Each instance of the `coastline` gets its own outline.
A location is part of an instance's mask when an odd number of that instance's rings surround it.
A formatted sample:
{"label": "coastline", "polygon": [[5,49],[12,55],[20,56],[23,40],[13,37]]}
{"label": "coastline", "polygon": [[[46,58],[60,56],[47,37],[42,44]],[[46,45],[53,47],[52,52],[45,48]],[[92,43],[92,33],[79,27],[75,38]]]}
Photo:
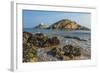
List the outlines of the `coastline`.
{"label": "coastline", "polygon": [[[82,40],[84,41],[81,40],[83,39],[79,40],[74,37],[68,37],[67,35],[67,38],[60,36],[55,36],[59,39],[60,43],[60,44],[55,45],[51,46],[53,45],[46,47],[40,47],[36,46],[38,47],[33,47],[37,52],[35,59],[35,61],[34,59],[30,61],[27,62],[33,62],[31,61],[35,62],[33,61],[37,62],[48,61],[60,61],[75,60],[82,60],[91,59],[91,52],[90,45],[91,47],[90,43],[92,43],[90,41],[92,40],[84,40],[86,41]],[[79,49],[81,53],[81,55],[77,56],[71,55],[73,56],[69,55],[71,56],[67,55],[67,56],[61,53],[64,53],[66,51],[60,51],[58,52],[57,50],[62,50],[64,46],[67,46],[65,45],[70,46],[68,45],[72,46],[73,50],[75,48],[79,48]],[[52,54],[48,54],[47,55],[48,51],[55,52],[51,50],[54,48],[56,48],[56,49],[55,53],[56,51],[56,56],[53,56]],[[43,33],[42,34],[50,38],[53,38],[54,36],[49,37],[49,36]],[[33,35],[31,36],[35,35],[29,32],[31,34]],[[24,35],[23,37],[25,37]]]}

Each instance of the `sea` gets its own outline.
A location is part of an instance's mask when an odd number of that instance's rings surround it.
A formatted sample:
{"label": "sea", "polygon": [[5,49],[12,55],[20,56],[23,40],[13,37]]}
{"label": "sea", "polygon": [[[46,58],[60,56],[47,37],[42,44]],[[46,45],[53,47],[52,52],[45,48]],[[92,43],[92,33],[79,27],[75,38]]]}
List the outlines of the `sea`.
{"label": "sea", "polygon": [[49,37],[56,36],[60,36],[64,37],[68,36],[73,37],[77,37],[84,40],[90,40],[91,38],[91,31],[81,30],[74,30],[70,31],[66,30],[52,29],[38,29],[28,28],[24,28],[23,31],[25,32],[29,32],[33,34],[40,33],[42,33],[48,36]]}

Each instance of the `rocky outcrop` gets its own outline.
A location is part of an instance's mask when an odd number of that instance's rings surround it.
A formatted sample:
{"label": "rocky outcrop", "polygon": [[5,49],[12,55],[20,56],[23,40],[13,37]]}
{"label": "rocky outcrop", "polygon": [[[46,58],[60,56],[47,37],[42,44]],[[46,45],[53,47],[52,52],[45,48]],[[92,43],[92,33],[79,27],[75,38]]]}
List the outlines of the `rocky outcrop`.
{"label": "rocky outcrop", "polygon": [[73,58],[75,56],[80,56],[81,54],[81,49],[83,48],[79,47],[70,45],[66,45],[63,47],[64,55],[66,56],[70,56],[68,57]]}
{"label": "rocky outcrop", "polygon": [[59,60],[63,60],[63,58],[64,52],[60,49],[62,48],[53,47],[55,48],[52,48],[49,52],[48,50],[47,54],[57,58]]}
{"label": "rocky outcrop", "polygon": [[[73,41],[71,42],[72,41],[68,41],[66,44],[65,42],[62,46],[62,40],[60,39],[57,38],[59,37],[49,37],[45,35],[42,33],[30,34],[32,33],[27,32],[23,32],[23,62],[32,62],[47,61],[52,61],[65,60],[63,61],[68,60],[75,60],[90,59],[91,57],[91,52],[90,50],[86,48],[86,51],[82,46],[80,47],[79,43],[77,43]],[[75,39],[80,40],[83,42],[86,42],[82,40],[82,39],[74,37],[67,36],[66,38],[71,38]]]}
{"label": "rocky outcrop", "polygon": [[34,46],[29,42],[29,38],[30,40],[32,38],[32,34],[27,32],[23,32],[23,62],[29,62],[33,61],[31,62],[36,61],[38,60],[37,56],[37,52],[36,48],[32,47]]}
{"label": "rocky outcrop", "polygon": [[80,37],[72,36],[64,36],[64,38],[75,39],[79,41],[87,41],[87,40],[79,38]]}
{"label": "rocky outcrop", "polygon": [[44,29],[50,27],[46,24],[42,23],[38,25],[33,28]]}
{"label": "rocky outcrop", "polygon": [[43,34],[41,33],[37,33],[33,35],[27,32],[24,32],[23,37],[23,43],[27,43],[25,42],[30,43],[33,45],[37,47],[46,47],[53,46],[61,44],[60,43],[59,39],[56,37],[49,38]]}
{"label": "rocky outcrop", "polygon": [[23,32],[23,62],[32,62],[30,61],[35,62],[39,60],[39,56],[38,58],[37,53],[38,50],[36,49],[41,48],[50,47],[53,46],[61,44],[60,43],[59,39],[56,37],[49,38],[43,34],[42,33],[38,33],[34,34],[34,35],[28,32]]}
{"label": "rocky outcrop", "polygon": [[80,57],[81,55],[81,50],[82,48],[70,45],[66,45],[62,48],[59,48],[55,47],[51,49],[51,50],[47,52],[48,55],[52,55],[54,57],[58,58],[60,60],[65,60],[64,57],[68,57],[68,59],[74,59],[74,57]]}
{"label": "rocky outcrop", "polygon": [[68,19],[63,19],[51,25],[48,29],[60,29],[73,30],[89,30],[89,29],[80,25],[75,22]]}
{"label": "rocky outcrop", "polygon": [[80,25],[74,21],[72,21],[68,19],[63,19],[61,20],[60,20],[54,23],[49,26],[46,24],[42,23],[34,27],[34,28],[39,29],[59,29],[72,30],[90,30],[90,29]]}
{"label": "rocky outcrop", "polygon": [[37,52],[36,48],[35,48],[29,43],[25,44],[23,44],[23,62],[34,62],[38,61]]}
{"label": "rocky outcrop", "polygon": [[28,32],[23,32],[23,42],[25,45],[28,41],[28,40],[32,38],[32,34]]}

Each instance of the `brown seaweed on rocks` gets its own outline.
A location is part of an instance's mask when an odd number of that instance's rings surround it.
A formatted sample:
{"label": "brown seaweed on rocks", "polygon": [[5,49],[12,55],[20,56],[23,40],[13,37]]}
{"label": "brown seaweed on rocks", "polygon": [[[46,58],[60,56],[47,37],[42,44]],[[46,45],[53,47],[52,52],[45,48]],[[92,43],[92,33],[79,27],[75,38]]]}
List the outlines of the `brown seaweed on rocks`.
{"label": "brown seaweed on rocks", "polygon": [[81,48],[74,46],[70,45],[66,45],[62,48],[59,48],[55,47],[51,49],[51,50],[47,52],[47,54],[52,55],[54,57],[58,58],[60,60],[64,60],[64,56],[66,56],[70,58],[71,59],[75,58],[73,57],[81,56],[81,49],[80,51]]}
{"label": "brown seaweed on rocks", "polygon": [[[42,47],[40,48],[47,47],[57,45],[61,44],[60,43],[59,39],[56,37],[49,38],[42,33],[37,33],[33,35],[30,33],[26,32],[25,31],[23,35],[24,39],[23,37],[24,43],[26,43],[24,42],[30,43],[37,47]],[[26,33],[26,34],[25,35],[25,33]]]}

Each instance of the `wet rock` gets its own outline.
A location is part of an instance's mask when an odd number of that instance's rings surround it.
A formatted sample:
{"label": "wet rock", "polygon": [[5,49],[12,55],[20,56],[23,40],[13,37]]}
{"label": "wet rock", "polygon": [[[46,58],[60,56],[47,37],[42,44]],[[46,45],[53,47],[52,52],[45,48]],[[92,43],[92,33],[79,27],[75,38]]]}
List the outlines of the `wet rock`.
{"label": "wet rock", "polygon": [[56,47],[47,52],[47,54],[51,55],[55,57],[57,53],[57,51]]}
{"label": "wet rock", "polygon": [[26,43],[32,38],[32,34],[28,32],[23,32],[23,43]]}
{"label": "wet rock", "polygon": [[28,43],[30,43],[37,47],[48,47],[56,45],[59,45],[60,43],[59,39],[56,37],[49,38],[42,33],[37,33],[33,35],[29,33],[25,32],[27,33],[24,32],[23,38],[24,36],[23,42]]}
{"label": "wet rock", "polygon": [[47,46],[52,46],[59,45],[60,44],[60,40],[56,37],[51,37],[53,38],[48,38],[44,45],[44,46],[49,47]]}
{"label": "wet rock", "polygon": [[80,37],[72,36],[74,37],[70,36],[66,36],[63,38],[68,38],[75,39],[79,41],[87,41],[87,40],[79,38]]}
{"label": "wet rock", "polygon": [[[49,38],[42,33],[38,33],[34,34],[34,35],[28,32],[23,32],[23,62],[29,62],[34,61],[32,62],[37,61],[40,59],[40,55],[38,57],[37,53],[38,55],[37,51],[39,51],[36,49],[42,48],[54,46],[59,44],[60,42],[58,38],[56,37]],[[42,59],[46,61],[47,59],[48,58],[44,56],[46,55],[41,55],[42,57],[41,58],[44,58]],[[53,53],[52,53],[53,55],[55,54]]]}
{"label": "wet rock", "polygon": [[64,59],[63,56],[59,56],[61,57],[57,57],[59,61],[60,60],[63,60]]}
{"label": "wet rock", "polygon": [[53,55],[52,56],[57,58],[59,60],[63,60],[63,54],[61,50],[61,48],[57,48],[55,47],[46,53],[49,55]]}
{"label": "wet rock", "polygon": [[67,45],[63,47],[64,55],[66,56],[70,56],[68,57],[72,58],[76,56],[80,56],[81,54],[81,48],[75,46],[69,45]]}
{"label": "wet rock", "polygon": [[67,42],[71,44],[67,44],[67,43],[62,46],[57,46],[60,44],[60,40],[56,37],[52,37],[50,38],[45,35],[42,33],[37,33],[33,35],[33,34],[26,32],[24,32],[23,35],[23,62],[32,62],[36,61],[34,62],[41,61],[49,61],[64,60],[70,60],[77,59],[74,57],[78,57],[80,60],[80,56],[82,55],[85,55],[89,56],[86,54],[84,54],[84,52],[87,52],[85,51],[84,50],[83,54],[82,53],[82,48],[80,47],[76,47],[78,46],[72,44],[76,42],[71,43],[73,42],[70,43],[69,41]]}
{"label": "wet rock", "polygon": [[43,47],[44,42],[47,40],[47,37],[43,35],[45,34],[40,33],[35,33],[37,34],[33,35],[31,39],[29,39],[29,42],[33,44],[35,46],[39,47]]}
{"label": "wet rock", "polygon": [[58,38],[56,37],[52,37],[50,43],[52,45],[56,45],[60,44],[60,42]]}
{"label": "wet rock", "polygon": [[57,58],[59,60],[64,60],[64,58],[65,56],[70,58],[71,59],[75,58],[73,57],[81,56],[81,48],[70,45],[66,45],[62,48],[57,48],[55,47],[51,49],[51,50],[47,52],[48,55],[52,55],[52,56]]}
{"label": "wet rock", "polygon": [[30,43],[27,44],[23,44],[23,62],[24,62],[37,61],[38,60],[37,56],[37,52],[35,48],[30,45],[27,45]]}

